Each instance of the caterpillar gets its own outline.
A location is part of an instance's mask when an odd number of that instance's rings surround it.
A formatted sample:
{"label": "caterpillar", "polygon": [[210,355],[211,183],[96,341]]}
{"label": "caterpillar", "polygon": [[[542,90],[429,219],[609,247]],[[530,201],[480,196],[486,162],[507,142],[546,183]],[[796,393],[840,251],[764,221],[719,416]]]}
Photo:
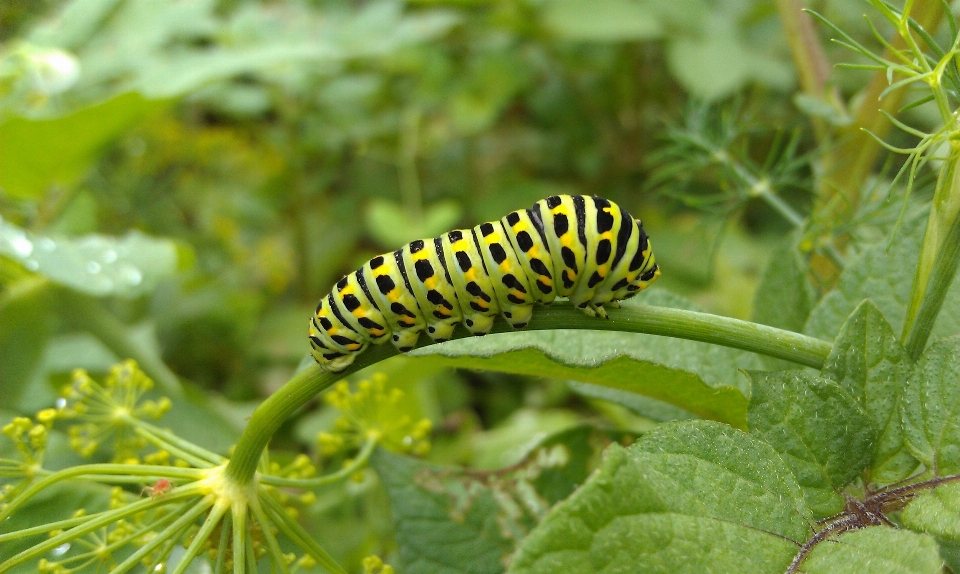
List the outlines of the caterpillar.
{"label": "caterpillar", "polygon": [[439,238],[416,240],[393,252],[379,255],[336,283],[331,292],[321,299],[308,327],[312,355],[323,369],[336,373],[345,369],[369,346],[391,341],[401,353],[412,349],[424,329],[436,343],[450,339],[458,322],[474,335],[488,334],[498,313],[515,329],[524,328],[531,319],[534,304],[548,305],[559,297],[566,297],[587,315],[607,317],[603,305],[631,298],[661,274],[642,224],[613,202],[599,197],[560,195],[540,200],[530,209],[511,212],[498,221],[483,223],[473,228],[450,231]]}

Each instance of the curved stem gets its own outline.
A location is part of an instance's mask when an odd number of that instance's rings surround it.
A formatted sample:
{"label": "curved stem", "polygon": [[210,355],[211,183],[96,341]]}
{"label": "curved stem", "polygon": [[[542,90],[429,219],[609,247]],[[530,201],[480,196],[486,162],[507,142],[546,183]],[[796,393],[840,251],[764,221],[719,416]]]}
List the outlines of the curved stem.
{"label": "curved stem", "polygon": [[[750,322],[693,311],[645,305],[625,305],[619,309],[608,309],[608,319],[588,317],[566,301],[538,309],[527,330],[579,329],[643,333],[681,338],[717,344],[767,355],[820,369],[833,347],[830,343],[800,334]],[[330,373],[313,364],[298,373],[257,408],[240,438],[224,473],[240,484],[248,484],[253,478],[263,450],[276,430],[289,416],[319,393],[345,377],[361,369],[398,354],[392,345],[379,345],[359,355],[353,365],[340,373]],[[492,333],[511,332],[512,328],[498,316]],[[454,339],[470,336],[465,329],[458,327]],[[416,348],[437,344],[423,337]]]}
{"label": "curved stem", "polygon": [[368,439],[363,445],[357,456],[345,466],[336,472],[309,479],[292,479],[266,475],[260,477],[260,483],[277,487],[316,488],[338,482],[351,476],[360,469],[364,467],[377,446],[378,440]]}

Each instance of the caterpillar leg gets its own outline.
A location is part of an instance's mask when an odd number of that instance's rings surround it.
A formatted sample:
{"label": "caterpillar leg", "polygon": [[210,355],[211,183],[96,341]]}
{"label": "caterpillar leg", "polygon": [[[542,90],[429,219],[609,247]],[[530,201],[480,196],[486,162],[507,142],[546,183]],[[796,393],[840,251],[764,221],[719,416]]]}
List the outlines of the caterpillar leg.
{"label": "caterpillar leg", "polygon": [[406,329],[393,333],[391,339],[391,343],[402,353],[408,352],[414,348],[419,338],[420,331]]}
{"label": "caterpillar leg", "polygon": [[598,316],[602,318],[607,319],[607,315],[606,311],[602,305],[603,304],[595,304],[591,303],[588,307],[590,309]]}
{"label": "caterpillar leg", "polygon": [[506,321],[515,329],[521,329],[526,327],[532,317],[533,311],[533,305],[511,305],[502,311],[502,313]]}
{"label": "caterpillar leg", "polygon": [[491,330],[494,324],[495,316],[476,314],[465,315],[465,318],[464,324],[467,330],[472,334],[476,336],[482,336],[488,334]]}

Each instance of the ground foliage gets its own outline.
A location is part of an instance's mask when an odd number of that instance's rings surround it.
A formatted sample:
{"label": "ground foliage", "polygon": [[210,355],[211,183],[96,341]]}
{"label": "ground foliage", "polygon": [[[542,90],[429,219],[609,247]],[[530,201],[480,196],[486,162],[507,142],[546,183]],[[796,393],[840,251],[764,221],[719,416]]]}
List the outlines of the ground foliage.
{"label": "ground foliage", "polygon": [[[277,433],[261,470],[268,481],[245,563],[300,572],[318,569],[327,552],[348,571],[388,572],[379,555],[401,574],[455,572],[954,572],[960,559],[960,306],[953,274],[926,290],[915,287],[945,252],[960,201],[951,118],[960,92],[955,21],[935,2],[915,3],[909,22],[880,1],[826,0],[805,15],[789,1],[730,0],[280,1],[35,0],[0,4],[0,427],[0,512],[40,474],[90,463],[157,465],[186,476],[227,456],[256,405],[292,375],[305,359],[305,317],[333,281],[372,255],[414,239],[495,218],[553,193],[603,194],[644,218],[665,278],[631,304],[726,314],[832,342],[820,370],[728,347],[655,335],[579,330],[535,331],[445,343],[376,365],[303,408]],[[0,562],[51,540],[15,538],[22,529],[140,505],[154,509],[37,557],[52,561],[123,539],[102,561],[75,567],[80,573],[123,564],[174,567],[205,521],[186,503],[173,512],[149,474],[112,489],[93,478],[60,484],[24,501],[0,530]],[[142,440],[76,410],[61,388],[102,379],[136,386],[138,404],[177,436],[138,420]],[[930,343],[916,346],[915,316],[938,288],[944,304],[929,322]],[[161,528],[183,519],[182,539],[135,561]],[[211,541],[187,572],[233,561]],[[37,559],[12,571],[36,572]]]}

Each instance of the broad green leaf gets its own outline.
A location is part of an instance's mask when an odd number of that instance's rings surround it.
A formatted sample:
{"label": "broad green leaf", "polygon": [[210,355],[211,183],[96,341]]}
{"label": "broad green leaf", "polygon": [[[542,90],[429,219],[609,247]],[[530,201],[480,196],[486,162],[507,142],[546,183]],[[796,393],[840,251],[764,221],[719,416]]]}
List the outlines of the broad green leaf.
{"label": "broad green leaf", "polygon": [[402,573],[503,573],[505,560],[532,527],[545,516],[551,505],[567,496],[586,480],[602,447],[610,442],[611,436],[592,427],[579,426],[555,434],[542,441],[522,462],[502,470],[465,472],[457,468],[435,466],[380,449],[373,456],[372,463],[387,491],[395,524]]}
{"label": "broad green leaf", "polygon": [[816,300],[814,292],[807,275],[807,268],[793,242],[786,242],[772,253],[754,298],[753,321],[767,325],[797,332],[801,331]]}
{"label": "broad green leaf", "polygon": [[658,422],[663,422],[677,420],[687,420],[697,417],[687,411],[675,406],[643,395],[592,384],[569,381],[568,384],[573,391],[583,396],[602,399],[619,404],[642,416]]}
{"label": "broad green leaf", "polygon": [[811,534],[812,516],[791,473],[769,445],[729,426],[707,421],[663,424],[627,449],[611,444],[600,467],[580,489],[556,507],[524,541],[514,559],[510,572],[517,574],[551,573],[664,572],[710,572],[767,573],[784,571],[796,553],[798,545]]}
{"label": "broad green leaf", "polygon": [[171,275],[178,269],[178,248],[172,241],[150,237],[134,230],[122,237],[112,237],[94,234],[77,237],[42,236],[22,229],[0,218],[0,254],[12,258],[28,269],[45,276],[55,283],[94,296],[136,297],[151,292],[160,280]]}
{"label": "broad green leaf", "polygon": [[34,120],[23,118],[12,118],[0,124],[0,191],[10,196],[22,199],[40,198],[52,185],[70,186],[85,172],[104,146],[137,122],[166,105],[162,100],[148,100],[136,93],[126,93],[100,104],[86,108],[64,117],[54,119]]}
{"label": "broad green leaf", "polygon": [[929,536],[882,526],[866,528],[840,535],[837,539],[823,542],[817,545],[802,564],[800,571],[807,574],[940,574],[943,561],[939,556],[936,540]]}
{"label": "broad green leaf", "polygon": [[436,236],[455,226],[461,217],[462,210],[459,204],[453,201],[442,201],[424,208],[420,218],[413,217],[397,203],[382,199],[376,199],[370,203],[366,212],[366,228],[378,244],[385,248],[395,247],[416,239]]}
{"label": "broad green leaf", "polygon": [[752,391],[748,415],[750,432],[769,443],[792,471],[803,491],[808,505],[819,516],[833,515],[843,510],[844,501],[839,493],[870,463],[876,433],[867,415],[851,394],[834,382],[803,371],[749,372]]}
{"label": "broad green leaf", "polygon": [[473,434],[470,440],[473,452],[472,466],[481,469],[492,469],[509,466],[521,460],[547,436],[579,425],[581,419],[573,411],[558,409],[538,409],[522,408],[517,410],[494,428]]}
{"label": "broad green leaf", "polygon": [[42,364],[47,343],[53,332],[53,317],[49,311],[51,292],[47,281],[39,277],[27,277],[9,285],[0,297],[0,407],[15,408],[32,378],[36,376]]}
{"label": "broad green leaf", "polygon": [[[907,304],[912,287],[913,267],[918,259],[926,221],[926,210],[908,215],[889,252],[887,248],[888,238],[884,235],[875,243],[861,246],[862,253],[848,261],[833,291],[824,296],[811,313],[804,330],[809,335],[828,340],[834,338],[846,320],[863,300],[870,299],[879,309],[897,334],[901,333]],[[933,331],[931,341],[960,333],[960,282],[955,282],[947,296]]]}
{"label": "broad green leaf", "polygon": [[700,34],[675,38],[667,45],[667,60],[671,73],[691,94],[707,101],[714,101],[731,94],[749,82],[753,81],[780,88],[789,88],[795,81],[790,67],[784,62],[766,53],[758,51],[740,37],[741,30],[733,14],[716,11],[709,14]]}
{"label": "broad green leaf", "polygon": [[960,540],[960,484],[953,483],[943,485],[923,493],[905,507],[900,516],[900,521],[905,527],[933,535],[941,538],[955,541]]}
{"label": "broad green leaf", "polygon": [[[745,382],[736,372],[737,368],[756,369],[762,367],[759,358],[754,354],[709,344],[650,335],[577,330],[562,331],[518,332],[452,341],[414,351],[409,354],[454,367],[498,371],[579,381],[650,396],[703,417],[723,421],[741,428],[746,428],[746,396],[749,392]],[[655,288],[623,305],[639,303],[690,309],[690,302]]]}
{"label": "broad green leaf", "polygon": [[822,374],[836,381],[856,399],[868,415],[877,435],[869,475],[870,482],[888,484],[907,477],[917,466],[916,460],[909,453],[904,442],[900,411],[900,404],[905,382],[909,379],[912,365],[905,351],[900,345],[889,324],[876,306],[869,300],[860,304],[844,325],[823,368]]}
{"label": "broad green leaf", "polygon": [[916,366],[913,375],[904,388],[903,410],[904,428],[907,443],[912,453],[929,468],[939,475],[944,476],[960,472],[960,337],[954,337],[937,343],[927,349]]}
{"label": "broad green leaf", "polygon": [[545,5],[542,17],[544,26],[559,38],[567,40],[595,42],[610,42],[648,40],[660,37],[663,33],[662,27],[655,14],[639,2],[627,0],[552,0]]}

